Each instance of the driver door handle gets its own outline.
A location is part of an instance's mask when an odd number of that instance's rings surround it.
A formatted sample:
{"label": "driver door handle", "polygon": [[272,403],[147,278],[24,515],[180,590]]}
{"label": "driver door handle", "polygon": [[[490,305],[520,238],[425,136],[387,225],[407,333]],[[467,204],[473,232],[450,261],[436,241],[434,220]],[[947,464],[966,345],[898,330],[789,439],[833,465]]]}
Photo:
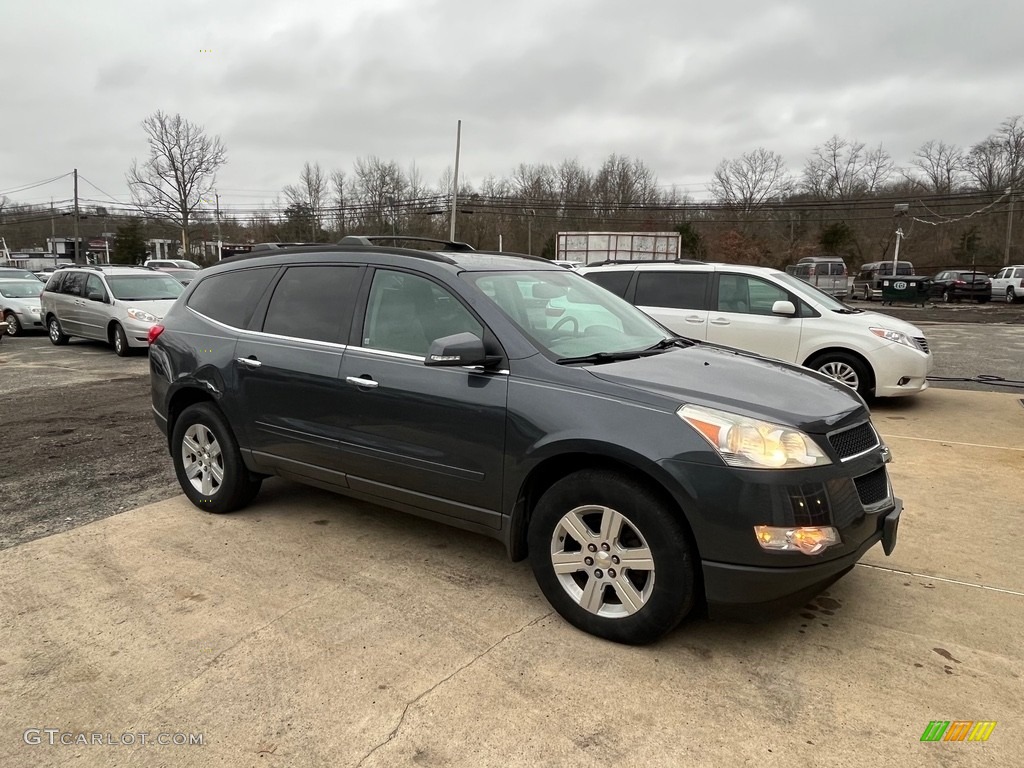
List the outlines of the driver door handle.
{"label": "driver door handle", "polygon": [[375,388],[379,386],[378,382],[368,377],[363,378],[363,377],[348,376],[345,380],[349,383],[361,388]]}
{"label": "driver door handle", "polygon": [[695,324],[699,324],[703,322],[704,318],[697,316],[688,316],[684,318],[685,322]]}
{"label": "driver door handle", "polygon": [[254,369],[260,367],[263,363],[253,357],[247,358],[238,357],[235,361],[249,368],[253,368]]}

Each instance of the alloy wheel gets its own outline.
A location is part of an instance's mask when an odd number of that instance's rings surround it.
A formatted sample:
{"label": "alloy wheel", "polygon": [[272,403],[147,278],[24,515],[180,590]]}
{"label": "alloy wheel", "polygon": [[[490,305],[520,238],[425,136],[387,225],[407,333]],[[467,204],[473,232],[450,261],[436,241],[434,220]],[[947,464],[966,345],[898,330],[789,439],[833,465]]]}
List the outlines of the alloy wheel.
{"label": "alloy wheel", "polygon": [[858,374],[850,364],[840,361],[830,361],[818,368],[819,372],[836,380],[856,390],[860,383]]}
{"label": "alloy wheel", "polygon": [[552,534],[550,554],[552,566],[559,582],[567,594],[586,611],[605,618],[620,618],[632,615],[644,607],[653,592],[655,577],[655,566],[650,548],[637,527],[624,515],[609,507],[594,505],[576,507],[562,517]]}
{"label": "alloy wheel", "polygon": [[217,493],[224,480],[224,459],[220,445],[211,431],[204,424],[194,423],[187,429],[182,440],[181,450],[184,470],[187,477],[194,489],[205,496],[212,496]]}

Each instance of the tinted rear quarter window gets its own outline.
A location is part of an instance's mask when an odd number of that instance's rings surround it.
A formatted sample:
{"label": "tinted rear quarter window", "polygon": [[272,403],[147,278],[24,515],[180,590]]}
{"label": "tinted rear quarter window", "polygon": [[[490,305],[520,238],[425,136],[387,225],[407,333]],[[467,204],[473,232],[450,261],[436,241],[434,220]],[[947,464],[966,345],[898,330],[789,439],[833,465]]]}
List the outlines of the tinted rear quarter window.
{"label": "tinted rear quarter window", "polygon": [[328,342],[337,342],[347,339],[355,300],[363,269],[357,266],[298,266],[289,268],[275,287],[263,325],[263,332],[279,335]]}
{"label": "tinted rear quarter window", "polygon": [[708,272],[655,272],[643,271],[638,274],[635,303],[639,306],[659,307],[685,309],[704,309],[706,289],[708,282]]}
{"label": "tinted rear quarter window", "polygon": [[620,297],[624,297],[633,273],[632,271],[610,271],[608,272],[591,273],[584,275],[587,279],[608,290]]}
{"label": "tinted rear quarter window", "polygon": [[278,270],[277,266],[260,268],[236,270],[207,277],[201,281],[188,299],[187,306],[202,315],[235,328],[245,328],[252,316],[254,309]]}

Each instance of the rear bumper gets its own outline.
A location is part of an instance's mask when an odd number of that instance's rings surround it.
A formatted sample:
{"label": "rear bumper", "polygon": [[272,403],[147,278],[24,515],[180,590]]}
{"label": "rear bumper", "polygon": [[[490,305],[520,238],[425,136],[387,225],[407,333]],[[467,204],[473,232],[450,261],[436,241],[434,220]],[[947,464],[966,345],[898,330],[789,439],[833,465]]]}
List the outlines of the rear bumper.
{"label": "rear bumper", "polygon": [[800,606],[847,573],[873,545],[881,541],[888,556],[895,546],[898,522],[904,506],[900,499],[894,499],[895,507],[884,515],[877,531],[864,541],[856,551],[829,561],[798,567],[755,567],[707,561],[702,562],[705,592],[709,613],[712,618],[740,618],[750,620],[763,620]]}

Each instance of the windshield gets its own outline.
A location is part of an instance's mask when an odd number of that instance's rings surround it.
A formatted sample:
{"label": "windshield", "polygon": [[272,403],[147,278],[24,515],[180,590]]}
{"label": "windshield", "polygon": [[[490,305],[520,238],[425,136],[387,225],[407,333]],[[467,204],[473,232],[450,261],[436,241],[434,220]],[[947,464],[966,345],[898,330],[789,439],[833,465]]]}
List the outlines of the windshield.
{"label": "windshield", "polygon": [[140,275],[107,276],[107,282],[114,298],[126,301],[174,300],[183,292],[184,286],[172,277],[168,275],[146,274]]}
{"label": "windshield", "polygon": [[17,281],[0,279],[0,295],[6,298],[15,299],[34,298],[40,295],[44,286],[40,281],[34,280],[33,281],[25,280]]}
{"label": "windshield", "polygon": [[772,274],[772,277],[780,283],[794,290],[800,294],[815,301],[826,309],[833,311],[851,312],[858,311],[835,298],[835,297],[800,279],[781,272]]}
{"label": "windshield", "polygon": [[474,284],[497,304],[514,323],[543,350],[558,359],[645,350],[671,336],[661,326],[632,305],[570,270],[544,271],[489,272],[463,273],[463,279]]}
{"label": "windshield", "polygon": [[201,268],[198,264],[187,260],[175,260],[171,262],[175,267],[185,269],[192,269],[197,270]]}
{"label": "windshield", "polygon": [[0,279],[20,279],[33,280],[38,282],[42,282],[39,277],[32,272],[11,268],[2,268],[0,271]]}

